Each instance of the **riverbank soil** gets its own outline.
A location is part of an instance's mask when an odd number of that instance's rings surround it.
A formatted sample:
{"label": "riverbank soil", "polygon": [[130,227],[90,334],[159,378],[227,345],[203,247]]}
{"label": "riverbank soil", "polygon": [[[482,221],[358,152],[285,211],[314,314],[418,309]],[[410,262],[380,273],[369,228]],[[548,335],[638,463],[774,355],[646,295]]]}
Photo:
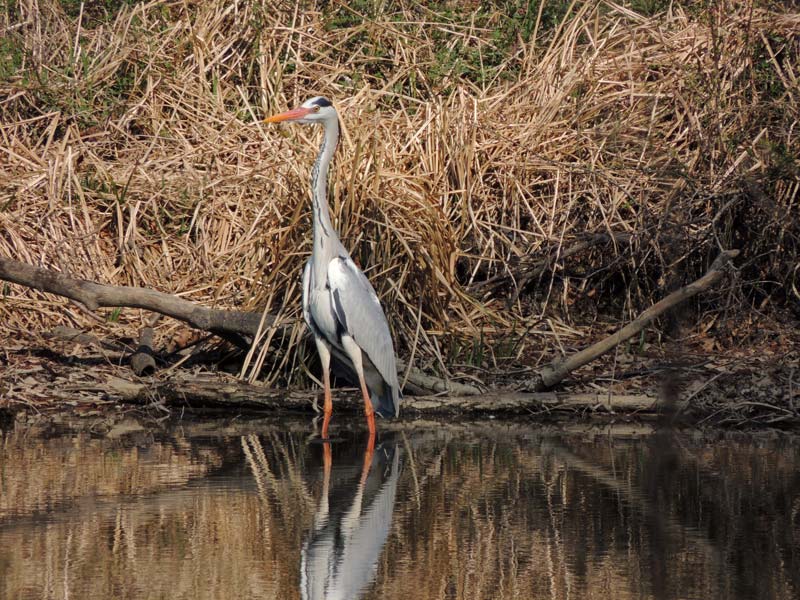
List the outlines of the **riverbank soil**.
{"label": "riverbank soil", "polygon": [[[596,417],[615,419],[648,418],[658,415],[679,419],[683,422],[748,427],[796,427],[800,422],[800,328],[788,329],[764,318],[747,338],[736,344],[736,335],[722,339],[701,333],[687,335],[684,339],[620,346],[618,350],[578,370],[560,386],[556,395],[541,403],[526,403],[517,409],[499,403],[495,415],[512,415],[533,420],[554,417],[581,419]],[[152,376],[135,377],[128,363],[130,353],[111,350],[96,339],[94,348],[56,338],[22,334],[4,341],[0,360],[3,375],[0,384],[0,410],[8,420],[36,414],[45,419],[65,412],[79,416],[93,417],[129,411],[143,411],[157,417],[193,412],[197,414],[278,414],[305,411],[311,414],[319,398],[319,387],[291,391],[238,382],[230,367],[241,363],[218,354],[217,360],[161,371]],[[195,383],[211,384],[212,389],[241,384],[230,404],[232,394],[221,393],[210,401],[175,402],[175,394],[163,392],[170,381],[181,381],[185,390]],[[494,378],[485,388],[489,404],[505,390],[512,398],[532,369],[519,366],[512,371]],[[442,411],[409,396],[403,419],[442,416]],[[358,395],[352,387],[337,390],[337,411],[359,414]],[[454,379],[476,382],[482,370],[464,366],[451,372]],[[466,408],[461,416],[468,419],[492,416],[493,410],[482,405],[479,410]],[[263,407],[243,400],[262,397],[273,400]],[[128,394],[128,385],[144,389],[135,397]],[[460,414],[456,408],[444,415]]]}

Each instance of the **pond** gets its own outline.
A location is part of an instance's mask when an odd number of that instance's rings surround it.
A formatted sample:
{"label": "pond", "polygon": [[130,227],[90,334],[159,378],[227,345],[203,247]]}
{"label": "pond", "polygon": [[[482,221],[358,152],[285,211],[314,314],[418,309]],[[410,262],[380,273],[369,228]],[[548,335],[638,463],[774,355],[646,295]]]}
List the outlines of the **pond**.
{"label": "pond", "polygon": [[124,420],[102,431],[37,431],[18,425],[0,436],[0,597],[12,599],[204,598],[379,598],[383,599],[628,598],[800,598],[800,439],[789,434],[659,430],[647,425],[545,425],[529,422],[383,424],[372,452],[357,422],[335,421],[337,438],[328,445],[318,442],[307,420],[211,421],[157,425]]}

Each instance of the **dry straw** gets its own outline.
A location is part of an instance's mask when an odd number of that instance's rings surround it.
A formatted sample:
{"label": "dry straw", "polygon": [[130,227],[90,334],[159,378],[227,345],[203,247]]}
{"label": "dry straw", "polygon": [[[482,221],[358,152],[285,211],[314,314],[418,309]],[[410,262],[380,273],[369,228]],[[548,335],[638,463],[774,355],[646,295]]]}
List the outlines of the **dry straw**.
{"label": "dry straw", "polygon": [[[533,356],[540,361],[577,344],[598,316],[624,318],[699,273],[721,248],[739,247],[745,257],[738,288],[709,307],[730,310],[730,301],[789,301],[798,285],[797,66],[799,15],[749,2],[717,2],[708,8],[655,2],[652,17],[611,2],[521,4],[450,2],[427,6],[413,2],[302,4],[227,0],[97,4],[46,0],[19,0],[0,12],[0,254],[107,283],[147,286],[211,306],[268,309],[296,328],[284,338],[264,329],[272,350],[255,349],[242,373],[295,384],[305,362],[299,318],[299,274],[310,249],[309,172],[318,141],[315,129],[263,127],[259,119],[321,93],[334,99],[342,115],[344,135],[330,183],[334,219],[344,242],[378,288],[403,356],[412,353],[421,367],[446,372],[464,363],[496,369]],[[0,324],[3,336],[65,324],[101,328],[97,319],[58,299],[12,286],[3,289]],[[130,310],[104,315],[111,335],[133,334],[146,315]],[[162,340],[175,335],[182,325],[163,321]],[[600,241],[569,251],[592,236]]]}

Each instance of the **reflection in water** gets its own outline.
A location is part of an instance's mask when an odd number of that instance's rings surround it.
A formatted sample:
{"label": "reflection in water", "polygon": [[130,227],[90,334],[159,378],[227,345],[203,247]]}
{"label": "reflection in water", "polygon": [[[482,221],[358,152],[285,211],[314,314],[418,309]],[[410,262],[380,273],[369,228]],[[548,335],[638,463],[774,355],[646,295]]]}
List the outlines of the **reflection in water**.
{"label": "reflection in water", "polygon": [[411,425],[398,432],[383,431],[373,452],[360,434],[329,444],[310,443],[305,422],[282,421],[227,424],[196,423],[158,432],[134,427],[114,438],[83,433],[44,438],[24,429],[0,433],[0,598],[357,598],[406,599],[603,598],[800,598],[800,444],[795,436],[692,432],[656,434],[644,427],[566,431],[533,424]]}
{"label": "reflection in water", "polygon": [[319,599],[357,599],[372,580],[391,525],[400,468],[400,453],[395,442],[385,441],[374,450],[365,450],[363,468],[357,473],[350,469],[332,470],[332,463],[330,443],[324,443],[324,468],[322,494],[311,531],[303,544],[301,555],[301,596],[304,600]]}
{"label": "reflection in water", "polygon": [[[373,447],[374,439],[365,443],[363,453],[356,453],[357,444],[335,444],[339,465],[334,467],[332,443],[312,444],[310,448],[319,448],[322,455],[322,465],[317,468],[308,468],[303,476],[306,481],[321,480],[321,491],[311,525],[302,544],[300,563],[300,592],[302,600],[319,599],[358,599],[374,578],[378,561],[390,530],[402,456],[393,433],[387,433],[377,447]],[[264,500],[268,505],[272,496],[268,487],[275,489],[275,480],[267,455],[277,456],[286,452],[274,437],[266,443],[268,451],[257,436],[251,435],[241,438],[245,454]]]}

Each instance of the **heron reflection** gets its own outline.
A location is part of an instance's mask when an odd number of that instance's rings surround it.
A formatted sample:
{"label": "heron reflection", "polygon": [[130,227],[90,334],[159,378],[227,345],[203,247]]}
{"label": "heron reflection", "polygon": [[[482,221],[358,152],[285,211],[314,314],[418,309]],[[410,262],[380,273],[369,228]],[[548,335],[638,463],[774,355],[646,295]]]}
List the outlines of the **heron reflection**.
{"label": "heron reflection", "polygon": [[321,497],[315,514],[313,527],[304,541],[301,553],[301,570],[300,574],[301,598],[308,600],[323,599],[327,600],[359,598],[374,579],[379,559],[390,529],[401,465],[401,452],[396,441],[387,439],[373,449],[371,442],[366,445],[361,466],[355,463],[333,465],[331,443],[323,443],[323,477]]}

